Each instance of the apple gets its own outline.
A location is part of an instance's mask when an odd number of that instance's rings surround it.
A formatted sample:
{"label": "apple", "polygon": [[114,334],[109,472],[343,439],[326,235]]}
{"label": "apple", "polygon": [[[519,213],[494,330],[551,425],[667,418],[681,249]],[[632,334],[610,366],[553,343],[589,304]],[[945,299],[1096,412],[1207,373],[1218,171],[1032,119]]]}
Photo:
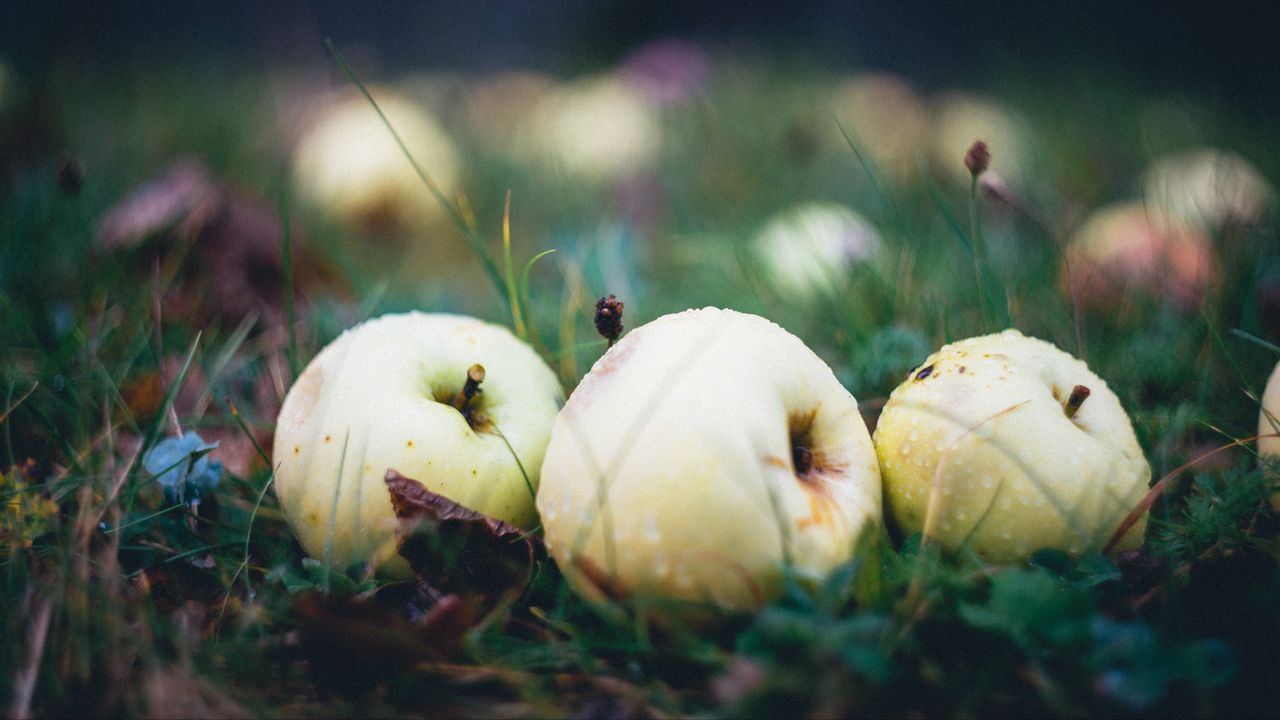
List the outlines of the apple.
{"label": "apple", "polygon": [[810,300],[823,293],[833,294],[847,284],[852,266],[874,256],[880,244],[880,237],[876,228],[849,207],[835,203],[809,203],[793,207],[776,214],[758,233],[754,242],[754,251],[772,285],[781,293],[795,300]]}
{"label": "apple", "polygon": [[[429,227],[441,209],[374,108],[360,93],[341,92],[325,99],[293,153],[293,187],[301,200],[334,216],[348,228],[375,235],[420,233]],[[369,90],[410,153],[448,198],[455,191],[459,173],[459,155],[453,143],[435,119],[416,103],[393,91],[376,87]]]}
{"label": "apple", "polygon": [[[952,552],[965,545],[992,564],[1022,561],[1039,548],[1054,548],[1073,555],[1100,550],[1147,491],[1151,471],[1118,398],[1087,365],[1052,344],[1011,330],[948,344],[925,360],[891,395],[878,421],[874,442],[884,476],[887,508],[903,534],[922,532]],[[1117,543],[1115,550],[1131,549],[1142,543],[1145,515]]]}
{"label": "apple", "polygon": [[[926,104],[907,80],[890,72],[869,72],[852,77],[837,85],[830,100],[832,114],[856,144],[857,150],[873,159],[879,172],[900,185],[915,176],[917,151],[927,141],[930,116]],[[844,137],[838,137],[839,146],[847,154],[849,150]]]}
{"label": "apple", "polygon": [[[1262,399],[1259,417],[1258,435],[1271,435],[1280,433],[1280,363],[1278,363],[1268,379]],[[1261,456],[1280,456],[1280,437],[1261,437],[1258,441],[1258,451]]]}
{"label": "apple", "polygon": [[641,595],[710,602],[729,609],[749,609],[778,594],[788,564],[799,578],[818,579],[850,558],[862,530],[879,526],[881,511],[880,475],[869,434],[854,400],[824,363],[797,338],[763,317],[706,307],[663,316],[627,334],[595,363],[557,417],[543,466],[537,501],[549,550],[575,590],[590,600]]}
{"label": "apple", "polygon": [[934,116],[929,147],[933,165],[944,177],[967,187],[971,179],[970,171],[964,164],[965,155],[977,139],[986,142],[992,154],[987,182],[1017,187],[1031,174],[1031,163],[1033,159],[1034,141],[1030,126],[1024,118],[994,99],[961,93],[947,93],[934,101]]}
{"label": "apple", "polygon": [[1062,287],[1085,306],[1110,311],[1123,302],[1129,294],[1145,295],[1183,310],[1199,307],[1217,272],[1212,240],[1201,231],[1172,221],[1140,203],[1133,202],[1107,206],[1091,214],[1068,240],[1061,273]]}
{"label": "apple", "polygon": [[582,79],[561,88],[547,97],[531,116],[531,139],[539,152],[575,177],[590,183],[606,183],[623,175],[651,167],[656,160],[661,144],[661,125],[657,109],[636,88],[619,76],[607,75]]}
{"label": "apple", "polygon": [[519,152],[519,133],[527,118],[544,98],[554,92],[557,82],[552,76],[529,70],[517,70],[495,74],[469,85],[464,92],[462,107],[465,129],[482,149],[511,160],[511,154]]}
{"label": "apple", "polygon": [[310,363],[290,389],[280,411],[274,441],[275,491],[285,518],[307,553],[319,559],[330,553],[334,568],[362,561],[394,571],[408,569],[396,554],[394,513],[383,477],[392,468],[459,504],[493,518],[528,528],[537,522],[534,501],[542,459],[563,394],[557,378],[533,350],[506,329],[466,316],[414,312],[382,316],[351,328],[323,349]]}
{"label": "apple", "polygon": [[1198,230],[1216,231],[1231,222],[1250,223],[1258,220],[1274,200],[1275,192],[1255,167],[1239,155],[1210,148],[1200,148],[1163,158],[1153,163],[1144,175],[1144,200],[1175,221]]}

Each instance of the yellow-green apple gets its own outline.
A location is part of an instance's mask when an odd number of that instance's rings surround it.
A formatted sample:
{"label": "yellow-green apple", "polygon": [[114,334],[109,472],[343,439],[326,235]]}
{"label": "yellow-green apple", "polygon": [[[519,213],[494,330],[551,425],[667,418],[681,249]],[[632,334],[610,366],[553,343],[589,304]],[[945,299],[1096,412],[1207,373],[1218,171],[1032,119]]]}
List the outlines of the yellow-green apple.
{"label": "yellow-green apple", "polygon": [[882,506],[879,473],[870,437],[853,397],[840,385],[829,368],[797,338],[763,317],[728,310],[705,308],[666,315],[628,333],[596,362],[558,416],[543,466],[537,502],[548,547],[574,589],[586,597],[648,595],[711,602],[730,609],[752,608],[778,592],[788,564],[801,579],[818,579],[849,558],[863,529],[879,526]]}
{"label": "yellow-green apple", "polygon": [[757,233],[753,247],[757,258],[770,282],[781,293],[795,300],[808,300],[820,295],[834,293],[846,285],[853,266],[874,256],[880,244],[880,237],[876,228],[849,207],[835,203],[808,203],[789,208],[777,214]]}
{"label": "yellow-green apple", "polygon": [[[934,353],[893,392],[880,417],[874,439],[884,478],[887,508],[903,533],[921,532],[952,551],[966,545],[987,561],[1001,563],[1020,561],[1039,548],[1054,548],[1074,555],[1101,550],[1147,490],[1151,471],[1118,398],[1086,364],[1050,343],[1010,330],[951,343]],[[1115,550],[1131,549],[1142,543],[1145,515],[1116,543]]]}
{"label": "yellow-green apple", "polygon": [[563,394],[558,380],[536,353],[504,328],[464,316],[415,312],[382,316],[347,331],[317,354],[288,392],[279,415],[274,442],[275,490],[285,517],[306,552],[316,558],[329,557],[336,568],[363,561],[395,571],[405,567],[395,548],[395,519],[384,478],[390,468],[419,481],[430,490],[485,515],[527,528],[536,522],[534,499],[542,459]]}
{"label": "yellow-green apple", "polygon": [[1061,286],[1085,306],[1112,311],[1132,295],[1149,297],[1183,310],[1198,308],[1217,273],[1211,238],[1199,230],[1171,221],[1152,208],[1135,202],[1110,205],[1091,214],[1068,241],[1061,273]]}

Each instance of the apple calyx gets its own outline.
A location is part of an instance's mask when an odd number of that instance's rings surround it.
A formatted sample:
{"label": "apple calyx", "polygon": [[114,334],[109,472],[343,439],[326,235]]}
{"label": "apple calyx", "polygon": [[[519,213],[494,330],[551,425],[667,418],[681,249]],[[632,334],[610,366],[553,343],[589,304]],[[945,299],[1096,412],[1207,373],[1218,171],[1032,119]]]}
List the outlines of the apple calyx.
{"label": "apple calyx", "polygon": [[1074,418],[1085,400],[1090,396],[1091,392],[1089,388],[1083,385],[1075,385],[1064,405],[1064,411],[1067,418]]}
{"label": "apple calyx", "polygon": [[451,405],[461,413],[473,430],[479,431],[485,424],[485,418],[478,413],[478,406],[472,402],[477,395],[483,392],[479,385],[485,380],[485,368],[479,363],[473,365],[468,369],[465,383],[452,400]]}

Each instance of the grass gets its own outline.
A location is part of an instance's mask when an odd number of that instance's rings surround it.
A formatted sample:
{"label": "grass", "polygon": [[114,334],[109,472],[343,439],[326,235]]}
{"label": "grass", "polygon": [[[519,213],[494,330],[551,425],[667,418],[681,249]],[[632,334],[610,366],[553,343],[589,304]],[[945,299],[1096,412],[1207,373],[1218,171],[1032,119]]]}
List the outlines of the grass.
{"label": "grass", "polygon": [[[1243,152],[1270,178],[1280,177],[1280,153],[1265,121],[1197,105],[1197,126],[1151,120],[1165,102],[1119,80],[1071,93],[1011,82],[1011,100],[1038,129],[1035,172],[1021,207],[1007,207],[947,181],[923,159],[905,182],[883,176],[870,148],[830,118],[820,91],[829,78],[815,66],[775,66],[759,61],[726,64],[695,102],[663,111],[667,142],[635,186],[659,199],[645,208],[563,171],[522,163],[457,119],[452,128],[469,163],[465,200],[439,195],[455,212],[415,238],[363,238],[279,189],[291,129],[262,77],[232,69],[177,67],[112,75],[53,73],[4,112],[27,113],[38,89],[60,100],[42,138],[0,138],[2,148],[30,141],[29,161],[0,180],[0,458],[4,520],[0,525],[0,698],[13,716],[112,715],[1014,715],[1273,715],[1280,591],[1271,485],[1246,442],[1182,471],[1185,464],[1255,433],[1260,389],[1278,358],[1276,326],[1257,304],[1259,283],[1280,272],[1280,243],[1271,220],[1216,238],[1222,277],[1201,307],[1187,313],[1137,296],[1112,313],[1086,310],[1058,288],[1063,241],[1082,210],[1136,195],[1141,167],[1162,152],[1206,141]],[[1011,324],[1083,357],[1123,399],[1161,487],[1144,551],[1111,558],[1040,552],[1024,565],[990,568],[965,552],[949,558],[918,537],[866,537],[855,559],[814,588],[797,582],[756,614],[720,614],[646,597],[601,608],[580,601],[544,556],[520,596],[481,617],[443,614],[415,587],[305,558],[277,509],[265,450],[280,399],[299,366],[344,328],[367,316],[410,307],[468,313],[520,328],[572,387],[604,348],[589,327],[594,298],[614,291],[625,303],[627,328],[682,308],[717,304],[766,315],[798,335],[825,359],[869,414],[925,355],[945,342]],[[283,291],[250,313],[225,317],[207,298],[227,270],[200,253],[212,235],[159,232],[113,254],[95,249],[96,220],[138,184],[177,156],[196,155],[244,192],[282,209],[319,258],[304,259],[283,243]],[[864,213],[884,234],[880,253],[830,295],[803,305],[774,292],[746,242],[774,211],[808,200],[839,200]],[[140,463],[147,450],[182,427],[219,440],[231,461],[220,485],[198,506],[171,503]],[[426,242],[431,260],[416,273],[345,272],[338,259],[387,250],[375,243]],[[85,166],[79,190],[59,186],[54,169],[66,151]],[[307,262],[339,268],[327,283],[307,284]],[[458,249],[481,247],[483,262]]]}

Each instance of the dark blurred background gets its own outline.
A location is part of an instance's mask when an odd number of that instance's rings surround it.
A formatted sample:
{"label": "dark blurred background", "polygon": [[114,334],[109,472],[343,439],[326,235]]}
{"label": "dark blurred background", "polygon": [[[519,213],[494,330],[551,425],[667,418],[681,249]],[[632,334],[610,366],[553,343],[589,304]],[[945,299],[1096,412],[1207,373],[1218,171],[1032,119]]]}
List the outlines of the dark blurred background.
{"label": "dark blurred background", "polygon": [[26,72],[78,63],[140,63],[186,59],[238,63],[307,62],[323,54],[322,38],[329,35],[342,47],[365,47],[388,71],[407,66],[484,70],[524,65],[568,73],[611,62],[640,41],[668,35],[757,49],[833,67],[866,66],[896,70],[927,87],[980,82],[1016,73],[1050,82],[1057,77],[1074,80],[1105,72],[1154,91],[1178,91],[1253,112],[1279,110],[1280,2],[1124,2],[1088,0],[1069,2],[890,0],[832,3],[809,0],[774,2],[659,0],[624,2],[574,0],[510,3],[452,1],[352,3],[330,0],[263,2],[257,0],[94,2],[9,1],[0,3],[0,53]]}

